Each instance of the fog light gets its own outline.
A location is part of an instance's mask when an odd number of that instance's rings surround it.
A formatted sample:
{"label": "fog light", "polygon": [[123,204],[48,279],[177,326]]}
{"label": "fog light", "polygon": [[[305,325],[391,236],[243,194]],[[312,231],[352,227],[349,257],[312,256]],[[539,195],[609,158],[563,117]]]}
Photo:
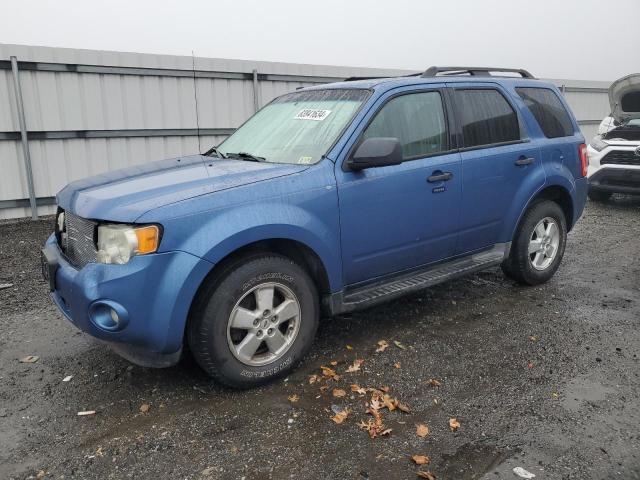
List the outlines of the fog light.
{"label": "fog light", "polygon": [[101,330],[112,332],[118,331],[125,328],[129,319],[127,310],[122,305],[110,300],[99,300],[94,302],[93,302],[89,308],[89,316],[92,323]]}

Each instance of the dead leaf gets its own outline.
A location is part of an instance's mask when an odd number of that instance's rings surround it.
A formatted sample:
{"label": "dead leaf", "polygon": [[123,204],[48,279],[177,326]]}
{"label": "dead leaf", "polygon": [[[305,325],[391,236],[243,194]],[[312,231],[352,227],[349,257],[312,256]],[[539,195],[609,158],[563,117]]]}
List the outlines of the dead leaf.
{"label": "dead leaf", "polygon": [[401,364],[400,362],[396,362],[393,364],[394,368],[399,369],[401,368]]}
{"label": "dead leaf", "polygon": [[332,421],[336,423],[337,424],[342,424],[344,421],[348,416],[350,412],[350,410],[349,409],[345,409],[335,414],[334,416],[330,417]]}
{"label": "dead leaf", "polygon": [[148,404],[142,404],[139,409],[141,413],[147,413],[149,411],[150,407],[150,405]]}
{"label": "dead leaf", "polygon": [[352,392],[357,393],[361,395],[365,395],[366,393],[366,389],[363,388],[356,384],[352,384],[350,387]]}
{"label": "dead leaf", "polygon": [[407,405],[403,403],[399,402],[398,401],[397,408],[400,410],[405,413],[411,413],[411,408]]}
{"label": "dead leaf", "polygon": [[392,398],[387,394],[386,394],[382,396],[382,401],[389,411],[392,411],[396,409],[398,403],[397,399],[393,398]]}
{"label": "dead leaf", "polygon": [[460,426],[460,425],[459,421],[455,418],[450,418],[449,423],[450,429],[455,432]]}
{"label": "dead leaf", "polygon": [[36,478],[37,480],[41,480],[41,479],[45,478],[46,474],[47,473],[43,470],[41,470],[37,472]]}
{"label": "dead leaf", "polygon": [[361,359],[357,359],[355,360],[354,360],[353,364],[348,367],[346,371],[348,373],[353,373],[359,371],[360,371],[361,367],[365,360]]}
{"label": "dead leaf", "polygon": [[430,460],[429,456],[423,455],[413,455],[411,458],[415,464],[420,465],[422,465],[429,464]]}
{"label": "dead leaf", "polygon": [[330,386],[324,385],[320,387],[320,391],[323,392],[327,391],[330,388],[328,387]]}
{"label": "dead leaf", "polygon": [[388,436],[392,431],[391,427],[386,429],[380,417],[379,417],[375,419],[370,419],[366,422],[362,421],[358,424],[360,428],[367,430],[367,431],[371,439],[381,436]]}
{"label": "dead leaf", "polygon": [[79,416],[86,416],[95,415],[96,413],[96,411],[92,410],[90,411],[81,411],[76,414]]}
{"label": "dead leaf", "polygon": [[38,361],[39,360],[39,356],[31,355],[24,357],[19,360],[22,363],[34,363]]}
{"label": "dead leaf", "polygon": [[369,414],[373,416],[373,419],[368,419],[367,422],[361,421],[359,424],[359,428],[366,429],[371,439],[381,436],[389,435],[392,431],[392,429],[385,427],[382,416],[379,410],[382,406],[381,402],[375,398],[372,399],[370,407],[365,411]]}
{"label": "dead leaf", "polygon": [[340,376],[332,369],[328,367],[322,366],[321,367],[323,377],[327,378],[328,379],[332,379],[336,381],[340,379]]}
{"label": "dead leaf", "polygon": [[399,348],[403,350],[404,350],[408,349],[400,342],[396,340],[395,342],[394,340],[394,344]]}
{"label": "dead leaf", "polygon": [[390,391],[390,387],[386,386],[382,386],[381,388],[380,386],[380,390],[385,393],[388,393]]}
{"label": "dead leaf", "polygon": [[294,394],[290,396],[289,395],[288,399],[291,403],[295,403],[299,401],[299,396],[296,394]]}
{"label": "dead leaf", "polygon": [[429,480],[436,480],[436,476],[430,472],[428,471],[419,471],[418,470],[417,475],[419,478],[423,478]]}
{"label": "dead leaf", "polygon": [[329,363],[333,366],[335,366],[339,363],[336,361],[332,361]]}
{"label": "dead leaf", "polygon": [[314,374],[309,376],[309,384],[313,384],[320,381],[321,379],[322,378],[318,375]]}
{"label": "dead leaf", "polygon": [[429,433],[429,429],[427,425],[423,424],[417,424],[416,427],[416,435],[422,438],[426,437]]}
{"label": "dead leaf", "polygon": [[428,381],[427,379],[427,383],[431,385],[432,387],[436,387],[436,388],[441,386],[441,382],[440,382],[437,380],[433,379],[429,379]]}
{"label": "dead leaf", "polygon": [[103,448],[104,447],[99,446],[95,453],[96,456],[101,457],[104,455]]}
{"label": "dead leaf", "polygon": [[529,335],[529,340],[533,342],[536,342],[537,341],[537,337],[533,335],[531,335],[530,337]]}
{"label": "dead leaf", "polygon": [[346,391],[342,389],[336,389],[338,388],[332,390],[334,391],[332,392],[334,397],[341,398],[346,396]]}
{"label": "dead leaf", "polygon": [[376,353],[380,353],[385,351],[389,346],[388,342],[385,340],[381,340],[377,342],[378,347],[375,349]]}

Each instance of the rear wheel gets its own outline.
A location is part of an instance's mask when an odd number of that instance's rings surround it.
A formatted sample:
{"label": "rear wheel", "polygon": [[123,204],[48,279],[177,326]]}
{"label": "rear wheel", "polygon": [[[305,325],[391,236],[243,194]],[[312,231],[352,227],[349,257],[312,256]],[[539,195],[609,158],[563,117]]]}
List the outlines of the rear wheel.
{"label": "rear wheel", "polygon": [[556,272],[561,262],[565,250],[567,231],[565,215],[562,209],[557,203],[550,201],[543,201],[533,205],[525,214],[520,223],[512,243],[510,255],[503,265],[503,271],[506,275],[522,284],[535,285],[548,281]]}
{"label": "rear wheel", "polygon": [[588,197],[593,201],[600,202],[604,202],[610,199],[613,193],[609,192],[589,189],[588,193]]}
{"label": "rear wheel", "polygon": [[220,278],[209,280],[209,284],[205,285],[194,309],[188,328],[189,345],[195,359],[204,370],[219,382],[235,388],[248,388],[263,384],[282,376],[298,364],[311,346],[319,320],[319,309],[317,291],[313,282],[304,269],[286,257],[275,255],[266,255],[247,259],[226,270]]}

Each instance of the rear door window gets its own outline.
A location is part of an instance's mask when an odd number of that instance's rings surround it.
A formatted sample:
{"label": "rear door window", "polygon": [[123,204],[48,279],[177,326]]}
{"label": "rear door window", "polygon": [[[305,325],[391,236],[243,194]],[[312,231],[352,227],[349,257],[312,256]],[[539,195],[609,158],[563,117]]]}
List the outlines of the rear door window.
{"label": "rear door window", "polygon": [[515,89],[535,118],[544,134],[548,138],[554,138],[570,136],[574,135],[574,128],[568,113],[558,97],[552,90],[544,88],[526,87],[520,87]]}
{"label": "rear door window", "polygon": [[456,89],[455,94],[458,116],[462,128],[464,147],[468,148],[513,142],[521,140],[521,134],[517,114],[501,93],[494,89]]}
{"label": "rear door window", "polygon": [[438,91],[432,91],[408,94],[403,94],[388,101],[376,115],[363,134],[364,139],[374,137],[393,137],[398,138],[402,146],[403,160],[425,157],[449,150],[446,122],[441,95]]}

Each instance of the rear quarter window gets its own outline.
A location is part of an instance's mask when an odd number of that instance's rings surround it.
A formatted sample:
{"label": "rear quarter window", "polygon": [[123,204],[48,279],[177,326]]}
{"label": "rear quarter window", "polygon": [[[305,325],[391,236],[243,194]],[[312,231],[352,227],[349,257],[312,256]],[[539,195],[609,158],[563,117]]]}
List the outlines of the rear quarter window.
{"label": "rear quarter window", "polygon": [[517,87],[516,91],[532,114],[536,120],[544,134],[548,138],[554,138],[570,136],[574,135],[574,128],[569,115],[559,98],[552,90],[544,88],[526,87]]}
{"label": "rear quarter window", "polygon": [[493,89],[457,89],[455,95],[458,115],[461,124],[465,148],[479,147],[518,141],[522,139],[517,114],[501,93]]}

